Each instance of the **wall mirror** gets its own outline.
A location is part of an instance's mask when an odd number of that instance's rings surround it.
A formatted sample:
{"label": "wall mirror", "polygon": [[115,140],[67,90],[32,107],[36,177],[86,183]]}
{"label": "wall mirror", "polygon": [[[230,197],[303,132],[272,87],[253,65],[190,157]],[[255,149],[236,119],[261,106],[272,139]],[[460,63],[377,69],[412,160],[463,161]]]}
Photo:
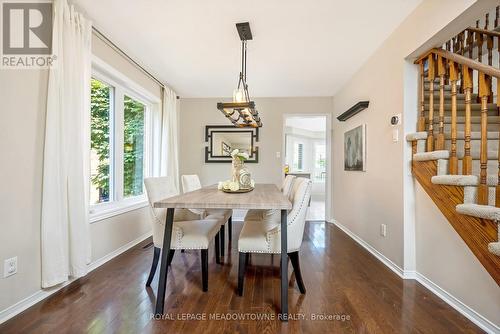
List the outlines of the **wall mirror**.
{"label": "wall mirror", "polygon": [[246,162],[249,163],[258,163],[258,148],[255,143],[259,141],[259,128],[235,128],[234,126],[218,125],[207,125],[205,129],[205,141],[209,144],[205,148],[205,163],[230,163],[232,160],[230,153],[235,149],[248,153],[250,157]]}

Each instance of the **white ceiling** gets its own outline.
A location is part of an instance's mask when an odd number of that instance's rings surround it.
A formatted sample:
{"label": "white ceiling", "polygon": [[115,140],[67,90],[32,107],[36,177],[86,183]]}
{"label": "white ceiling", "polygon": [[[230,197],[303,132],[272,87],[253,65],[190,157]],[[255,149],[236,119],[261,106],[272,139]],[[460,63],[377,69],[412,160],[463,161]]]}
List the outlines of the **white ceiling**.
{"label": "white ceiling", "polygon": [[286,126],[288,127],[301,129],[316,132],[324,132],[326,128],[326,117],[322,116],[316,117],[286,117]]}
{"label": "white ceiling", "polygon": [[87,14],[96,27],[131,56],[172,87],[183,97],[213,97],[230,96],[237,82],[240,65],[240,42],[234,23],[249,21],[254,39],[248,42],[248,80],[251,96],[267,97],[290,96],[332,96],[418,4],[422,0],[385,0],[381,1],[365,0],[210,0],[135,0],[75,0],[76,5]]}

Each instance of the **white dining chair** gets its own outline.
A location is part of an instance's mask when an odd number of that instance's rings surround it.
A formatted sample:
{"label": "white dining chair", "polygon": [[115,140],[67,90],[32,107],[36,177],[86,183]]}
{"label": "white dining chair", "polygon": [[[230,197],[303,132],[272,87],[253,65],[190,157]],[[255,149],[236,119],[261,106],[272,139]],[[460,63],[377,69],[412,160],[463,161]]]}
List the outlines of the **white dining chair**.
{"label": "white dining chair", "polygon": [[[238,244],[239,258],[238,281],[238,294],[242,297],[243,291],[245,270],[249,253],[259,253],[276,254],[281,253],[281,215],[270,215],[261,219],[253,220],[246,220],[240,234]],[[287,249],[288,256],[292,264],[298,286],[301,293],[305,294],[306,290],[301,273],[299,261],[299,251],[302,243],[305,225],[307,207],[311,194],[312,183],[309,179],[301,178],[296,178],[291,189],[291,195],[292,209],[288,212],[287,219]]]}
{"label": "white dining chair", "polygon": [[[202,287],[204,292],[208,290],[208,248],[211,240],[215,239],[215,244],[216,262],[220,264],[219,251],[220,247],[219,242],[219,223],[218,219],[211,217],[202,218],[201,216],[186,209],[176,209],[174,212],[174,218],[170,250],[168,256],[168,265],[171,264],[175,251],[187,249],[194,250],[201,250]],[[177,195],[173,190],[171,178],[167,177],[151,177],[144,180],[145,187],[150,207],[152,218],[154,252],[152,265],[146,286],[150,286],[156,271],[162,248],[167,209],[153,207],[154,202]]]}
{"label": "white dining chair", "polygon": [[[264,216],[276,215],[280,215],[280,210],[270,210],[252,209],[247,212],[245,216],[245,220],[259,220],[264,219]],[[282,192],[286,197],[290,198],[293,183],[297,176],[291,175],[287,175],[283,181],[282,188],[281,187]]]}
{"label": "white dining chair", "polygon": [[[227,222],[228,228],[228,240],[231,241],[232,239],[232,210],[220,209],[205,209],[202,208],[198,209],[189,209],[194,213],[212,217],[218,217],[220,224],[221,253],[223,257],[225,254],[225,225]],[[184,193],[185,193],[197,190],[201,188],[201,183],[198,175],[194,174],[190,175],[182,175],[181,179],[182,189]]]}

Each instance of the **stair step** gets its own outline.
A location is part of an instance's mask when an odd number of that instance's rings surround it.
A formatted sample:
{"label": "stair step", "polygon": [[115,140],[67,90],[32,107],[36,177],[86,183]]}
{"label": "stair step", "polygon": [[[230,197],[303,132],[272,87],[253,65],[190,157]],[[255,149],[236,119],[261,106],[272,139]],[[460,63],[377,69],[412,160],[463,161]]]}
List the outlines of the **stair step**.
{"label": "stair step", "polygon": [[[426,79],[424,82],[424,88],[427,92],[429,90],[430,86],[430,84],[428,80]],[[444,85],[444,90],[447,91],[451,91],[451,85]],[[439,90],[439,82],[435,82],[434,85],[434,90]]]}
{"label": "stair step", "polygon": [[[494,103],[488,103],[487,106],[488,112],[490,111],[494,111],[498,114],[498,108],[496,104]],[[481,104],[479,103],[471,103],[471,111],[481,111]],[[465,103],[457,103],[457,111],[465,111]],[[451,111],[452,106],[451,103],[445,103],[444,106],[444,110],[452,112]],[[439,101],[438,103],[434,103],[434,115],[438,114],[439,112]],[[424,106],[425,106],[425,111],[428,112],[429,108],[429,104],[426,102]]]}
{"label": "stair step", "polygon": [[[465,94],[461,93],[457,93],[456,97],[458,103],[465,103]],[[444,91],[444,99],[447,100],[451,101],[452,98],[451,91]],[[438,90],[433,92],[434,100],[434,102],[439,101],[440,97],[440,91]],[[424,103],[425,101],[429,102],[430,91],[426,91],[424,94],[425,98]],[[472,102],[476,103],[478,95],[476,94],[471,94],[471,102]]]}
{"label": "stair step", "polygon": [[447,150],[440,150],[436,151],[428,152],[415,153],[413,156],[413,160],[418,161],[427,161],[443,159],[449,159],[449,154],[451,153]]}
{"label": "stair step", "polygon": [[[476,175],[451,175],[438,175],[431,178],[432,183],[437,184],[444,185],[448,185],[469,187],[474,187],[479,185],[480,176]],[[498,183],[498,175],[488,175],[487,178],[487,185],[490,187],[495,187]]]}
{"label": "stair step", "polygon": [[422,132],[418,132],[407,134],[406,136],[406,140],[409,141],[420,140],[427,139],[427,132],[425,131],[420,131]]}
{"label": "stair step", "polygon": [[[488,119],[488,124],[491,125],[498,125],[500,122],[500,116],[489,116]],[[481,122],[481,116],[471,116],[471,124],[480,124]],[[457,116],[457,124],[464,124],[465,122],[465,116]],[[451,116],[445,116],[444,119],[444,123],[447,124],[451,124]],[[433,122],[434,120],[434,124],[439,124],[439,117],[434,117]],[[426,123],[428,123],[428,117],[426,117]]]}
{"label": "stair step", "polygon": [[[490,140],[496,140],[500,139],[500,132],[494,131],[488,131],[487,134],[487,139]],[[471,140],[480,140],[481,138],[481,132],[477,131],[473,131],[472,133],[471,131]],[[465,138],[465,132],[461,131],[457,131],[457,140],[464,140]],[[445,139],[447,140],[451,140],[451,133],[447,132],[446,134],[445,132]]]}
{"label": "stair step", "polygon": [[500,219],[500,208],[488,205],[468,204],[460,204],[456,206],[457,212],[461,214],[467,215],[490,220],[499,221]]}

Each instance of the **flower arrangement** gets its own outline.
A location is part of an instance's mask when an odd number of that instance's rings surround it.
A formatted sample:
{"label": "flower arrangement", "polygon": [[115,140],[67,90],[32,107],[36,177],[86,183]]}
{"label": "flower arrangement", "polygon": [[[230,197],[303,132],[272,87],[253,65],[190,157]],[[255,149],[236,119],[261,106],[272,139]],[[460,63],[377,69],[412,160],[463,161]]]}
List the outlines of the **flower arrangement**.
{"label": "flower arrangement", "polygon": [[233,160],[233,175],[231,180],[219,182],[218,187],[219,190],[235,192],[240,191],[238,190],[247,191],[254,189],[255,183],[251,178],[250,174],[244,165],[244,161],[249,160],[249,154],[245,152],[240,152],[237,148],[231,152],[231,156]]}
{"label": "flower arrangement", "polygon": [[239,152],[239,150],[238,149],[234,149],[231,153],[231,157],[234,159],[239,159],[241,161],[245,161],[249,159],[249,154],[245,152]]}

